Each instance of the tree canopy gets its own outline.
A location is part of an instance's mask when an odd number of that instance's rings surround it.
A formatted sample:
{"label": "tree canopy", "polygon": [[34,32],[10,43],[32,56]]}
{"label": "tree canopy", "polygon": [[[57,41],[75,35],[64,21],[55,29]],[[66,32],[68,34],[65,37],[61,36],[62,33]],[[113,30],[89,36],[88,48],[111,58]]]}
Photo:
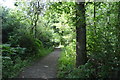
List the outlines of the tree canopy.
{"label": "tree canopy", "polygon": [[60,47],[62,50],[61,55],[59,59],[58,66],[58,78],[102,78],[100,79],[107,78],[119,78],[120,70],[120,2],[78,2],[80,3],[74,2],[58,2],[42,3],[38,0],[32,0],[30,1],[14,2],[15,9],[8,8],[3,6],[2,17],[2,55],[3,61],[2,59],[3,65],[3,78],[11,78],[15,77],[18,73],[16,71],[20,71],[23,67],[24,66],[34,59],[39,58],[46,55],[50,52],[56,47]]}

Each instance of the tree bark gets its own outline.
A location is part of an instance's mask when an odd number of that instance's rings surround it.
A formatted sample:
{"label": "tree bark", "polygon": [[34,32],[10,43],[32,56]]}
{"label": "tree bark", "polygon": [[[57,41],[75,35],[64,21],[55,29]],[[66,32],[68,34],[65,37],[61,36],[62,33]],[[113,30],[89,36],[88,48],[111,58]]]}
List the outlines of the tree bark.
{"label": "tree bark", "polygon": [[95,1],[94,4],[94,28],[95,26],[94,30],[95,32],[94,32],[96,36],[96,3]]}
{"label": "tree bark", "polygon": [[76,25],[76,67],[79,67],[80,65],[84,65],[87,61],[86,46],[86,28],[85,13],[85,9],[84,2],[79,2],[81,3],[76,3],[76,20],[77,18]]}
{"label": "tree bark", "polygon": [[[120,55],[120,2],[118,2],[118,31],[119,29],[118,36],[118,43],[119,41],[118,46],[118,53],[119,57],[120,57],[119,53]],[[120,79],[120,75],[119,77],[120,73],[120,69],[119,71],[118,69],[117,78]],[[120,65],[117,66],[120,67]],[[120,59],[119,58],[119,60],[120,60]]]}
{"label": "tree bark", "polygon": [[[38,0],[37,5],[33,5],[33,10],[34,8],[33,14],[34,12],[33,17],[33,19],[31,20],[31,24],[32,28],[31,26],[31,32],[34,36],[35,39],[37,35],[37,23],[39,19],[39,15],[40,11],[39,13],[40,4],[39,6],[39,2]],[[34,4],[33,2],[32,4]]]}
{"label": "tree bark", "polygon": [[38,6],[37,7],[36,15],[35,26],[34,24],[35,28],[35,34],[34,35],[36,39],[37,36],[37,23],[39,19],[39,14],[38,10],[40,6],[39,4],[39,0],[37,3]]}

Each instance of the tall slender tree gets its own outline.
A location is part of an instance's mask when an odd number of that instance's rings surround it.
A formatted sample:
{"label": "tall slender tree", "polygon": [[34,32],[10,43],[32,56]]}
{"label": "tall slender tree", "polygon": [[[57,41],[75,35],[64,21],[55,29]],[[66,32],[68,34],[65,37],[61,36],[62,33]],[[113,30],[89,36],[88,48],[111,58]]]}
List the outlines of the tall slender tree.
{"label": "tall slender tree", "polygon": [[83,65],[87,62],[86,47],[86,27],[85,12],[85,2],[78,2],[80,3],[76,3],[76,20],[77,18],[76,25],[76,55],[77,53],[76,60],[76,67],[80,67],[78,66]]}
{"label": "tall slender tree", "polygon": [[34,37],[36,38],[37,28],[37,24],[39,17],[40,12],[39,11],[40,6],[39,1],[39,0],[35,2],[31,2],[33,6],[33,14],[34,12],[32,22],[32,26],[31,30],[32,28],[32,33],[34,33]]}
{"label": "tall slender tree", "polygon": [[94,0],[94,28],[95,26],[94,30],[95,36],[96,34],[96,2]]}

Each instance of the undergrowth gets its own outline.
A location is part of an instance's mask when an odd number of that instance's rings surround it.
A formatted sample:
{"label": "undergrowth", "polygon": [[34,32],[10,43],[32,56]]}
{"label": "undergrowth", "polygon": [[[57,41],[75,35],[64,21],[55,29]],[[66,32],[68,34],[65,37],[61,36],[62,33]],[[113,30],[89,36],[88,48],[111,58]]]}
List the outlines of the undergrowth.
{"label": "undergrowth", "polygon": [[28,56],[24,59],[22,56],[24,53],[25,55],[25,52],[26,48],[16,47],[17,48],[13,47],[10,47],[10,44],[5,44],[3,45],[2,46],[2,61],[3,65],[2,63],[3,67],[2,74],[3,76],[1,77],[6,78],[12,78],[17,77],[21,70],[22,72],[23,68],[29,65],[34,61],[38,59],[40,59],[40,58],[45,56],[53,50],[52,48],[44,48],[40,49],[39,48],[40,52],[35,54],[36,55]]}

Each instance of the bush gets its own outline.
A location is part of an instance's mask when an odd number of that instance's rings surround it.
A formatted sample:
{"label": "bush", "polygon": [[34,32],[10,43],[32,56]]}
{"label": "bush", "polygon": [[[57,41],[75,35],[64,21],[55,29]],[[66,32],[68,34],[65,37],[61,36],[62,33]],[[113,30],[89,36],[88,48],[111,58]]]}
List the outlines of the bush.
{"label": "bush", "polygon": [[[31,35],[27,35],[25,34],[24,36],[23,34],[19,40],[19,44],[22,48],[23,47],[27,48],[27,52],[28,54],[32,54],[33,53],[34,54],[40,52],[38,51],[40,46],[40,44],[35,40],[37,39],[34,39]],[[27,54],[26,53],[26,55],[27,55]]]}
{"label": "bush", "polygon": [[28,56],[28,57],[33,55],[37,55],[35,54],[40,53],[40,50],[44,48],[44,47],[41,41],[33,37],[33,35],[30,35],[27,31],[25,34],[25,32],[21,30],[22,31],[18,33],[20,34],[16,34],[12,36],[11,35],[9,39],[10,39],[9,43],[11,43],[11,46],[16,47],[18,45],[20,45],[20,47],[25,48],[26,48],[24,56]]}
{"label": "bush", "polygon": [[[45,48],[41,47],[44,48],[40,50],[40,53],[36,53],[36,55],[33,55],[32,53],[31,57],[29,56],[24,56],[26,55],[25,50],[26,52],[26,48],[18,47],[20,46],[16,47],[11,47],[11,44],[3,44],[2,47],[2,64],[3,62],[2,66],[3,64],[2,69],[2,77],[5,78],[12,78],[17,76],[22,69],[24,67],[30,63],[28,62],[30,62],[37,59],[38,58],[39,58],[46,55],[52,51],[53,49],[51,48],[47,49],[49,48]],[[36,46],[38,43],[38,46],[41,42],[38,40],[36,40]]]}
{"label": "bush", "polygon": [[36,38],[40,40],[44,46],[44,47],[49,48],[49,47],[53,47],[53,43],[51,39],[52,39],[52,32],[50,32],[48,28],[49,26],[48,27],[44,26],[46,27],[42,26],[38,26],[39,28],[38,27],[37,31],[38,29]]}
{"label": "bush", "polygon": [[2,69],[2,74],[3,78],[5,78],[10,77],[8,78],[15,76],[16,74],[16,70],[18,72],[19,71],[21,67],[23,67],[25,63],[23,62],[26,62],[22,60],[22,57],[25,53],[25,48],[18,47],[14,48],[15,47],[10,47],[10,44],[3,44],[2,47],[2,64],[3,62],[2,66],[3,64]]}
{"label": "bush", "polygon": [[[98,78],[102,79],[107,78],[119,78],[120,67],[118,66],[120,65],[119,56],[117,56],[115,55],[117,54],[112,51],[110,52],[111,49],[107,50],[109,53],[100,52],[95,52],[97,53],[96,55],[94,50],[93,54],[92,52],[91,55],[88,55],[88,60],[86,64],[84,65],[82,65],[78,68],[75,67],[76,58],[74,57],[76,56],[75,53],[76,55],[75,48],[75,44],[73,43],[72,42],[70,46],[70,44],[68,45],[64,48],[63,47],[63,52],[62,52],[59,60],[58,69],[58,78]],[[105,49],[104,51],[106,51]],[[97,51],[97,48],[96,49]]]}
{"label": "bush", "polygon": [[63,78],[67,77],[70,72],[72,71],[75,66],[75,56],[76,58],[75,53],[75,43],[72,43],[68,45],[64,48],[63,49],[62,53],[61,54],[58,65],[59,70],[58,71],[58,75],[57,76],[61,78]]}
{"label": "bush", "polygon": [[11,15],[10,12],[10,10],[3,7],[1,8],[3,8],[2,17],[2,42],[5,43],[9,41],[8,37],[9,39],[9,36],[12,36],[16,31],[16,29],[18,29],[20,25],[21,25],[19,20],[17,19],[15,15]]}

